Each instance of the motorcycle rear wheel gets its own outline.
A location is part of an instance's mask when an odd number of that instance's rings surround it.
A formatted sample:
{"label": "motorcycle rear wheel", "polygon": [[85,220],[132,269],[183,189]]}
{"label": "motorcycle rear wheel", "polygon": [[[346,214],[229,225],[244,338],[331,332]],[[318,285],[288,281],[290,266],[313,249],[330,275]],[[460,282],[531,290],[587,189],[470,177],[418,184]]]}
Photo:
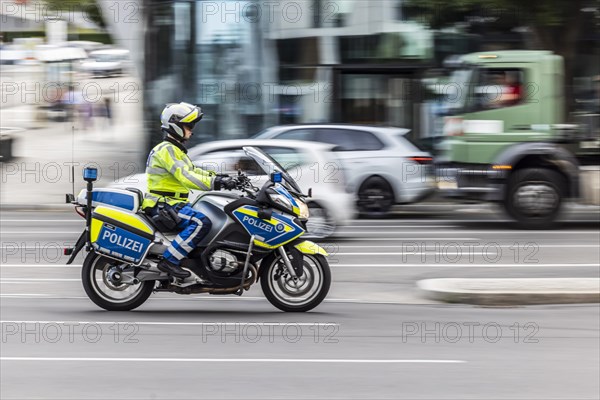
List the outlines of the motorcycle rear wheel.
{"label": "motorcycle rear wheel", "polygon": [[138,307],[144,303],[152,293],[155,285],[155,281],[143,281],[136,285],[122,284],[116,284],[110,280],[107,274],[113,264],[119,263],[90,251],[83,264],[82,269],[82,281],[84,289],[87,295],[95,304],[104,309],[110,311],[129,311]]}

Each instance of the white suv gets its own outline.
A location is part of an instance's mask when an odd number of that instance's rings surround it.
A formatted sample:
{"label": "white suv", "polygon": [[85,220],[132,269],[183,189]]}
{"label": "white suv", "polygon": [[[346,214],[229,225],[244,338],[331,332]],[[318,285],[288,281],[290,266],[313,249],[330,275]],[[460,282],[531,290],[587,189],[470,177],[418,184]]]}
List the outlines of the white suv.
{"label": "white suv", "polygon": [[382,127],[355,125],[309,124],[278,126],[267,129],[252,137],[256,139],[285,139],[311,141],[331,144],[335,146],[332,150],[341,161],[346,171],[348,190],[356,195],[358,210],[364,215],[374,217],[386,215],[394,204],[405,204],[417,202],[427,197],[434,192],[436,186],[432,158],[430,154],[422,150],[406,137],[409,130],[395,127]]}

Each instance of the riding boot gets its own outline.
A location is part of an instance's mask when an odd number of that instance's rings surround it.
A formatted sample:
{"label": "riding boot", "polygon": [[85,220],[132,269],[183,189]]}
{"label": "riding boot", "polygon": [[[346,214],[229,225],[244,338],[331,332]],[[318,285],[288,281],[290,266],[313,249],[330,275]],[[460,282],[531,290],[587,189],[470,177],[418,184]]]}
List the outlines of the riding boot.
{"label": "riding boot", "polygon": [[172,263],[165,259],[163,259],[158,263],[157,268],[161,271],[178,278],[186,278],[192,275],[190,273],[179,266]]}

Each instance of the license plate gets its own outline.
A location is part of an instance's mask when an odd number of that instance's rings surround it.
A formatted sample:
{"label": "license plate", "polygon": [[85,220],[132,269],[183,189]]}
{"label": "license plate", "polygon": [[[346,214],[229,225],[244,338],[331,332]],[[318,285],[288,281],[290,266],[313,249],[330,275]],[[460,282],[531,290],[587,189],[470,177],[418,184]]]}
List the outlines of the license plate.
{"label": "license plate", "polygon": [[596,141],[583,141],[580,143],[580,147],[583,149],[593,149],[600,148],[600,140]]}
{"label": "license plate", "polygon": [[458,188],[457,183],[456,181],[439,181],[437,185],[438,185],[438,189],[443,190],[447,190],[456,189]]}

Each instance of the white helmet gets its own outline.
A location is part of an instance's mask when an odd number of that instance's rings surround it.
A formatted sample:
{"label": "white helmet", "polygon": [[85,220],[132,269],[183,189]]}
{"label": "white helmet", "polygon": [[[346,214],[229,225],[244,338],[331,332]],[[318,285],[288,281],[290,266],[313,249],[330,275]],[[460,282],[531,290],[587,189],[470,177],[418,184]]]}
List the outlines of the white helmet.
{"label": "white helmet", "polygon": [[184,134],[183,125],[186,125],[193,129],[196,123],[202,119],[203,115],[201,108],[185,102],[175,103],[167,104],[161,115],[161,126],[162,130],[180,140],[184,140]]}

